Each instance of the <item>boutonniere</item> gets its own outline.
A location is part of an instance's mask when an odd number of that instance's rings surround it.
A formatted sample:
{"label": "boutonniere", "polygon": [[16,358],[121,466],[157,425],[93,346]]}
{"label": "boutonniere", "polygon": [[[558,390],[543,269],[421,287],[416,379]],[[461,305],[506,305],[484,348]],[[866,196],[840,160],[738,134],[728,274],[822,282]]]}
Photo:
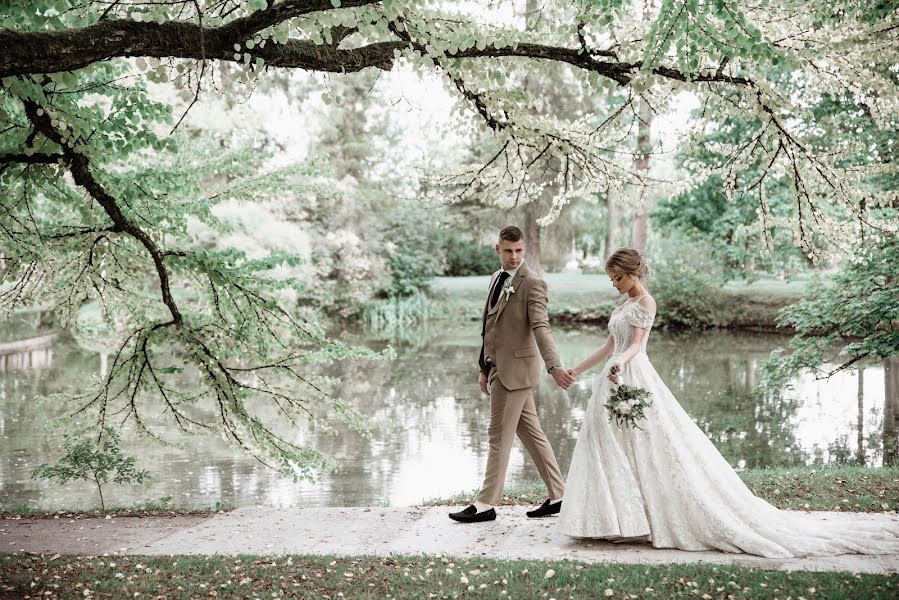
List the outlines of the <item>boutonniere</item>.
{"label": "boutonniere", "polygon": [[505,293],[506,298],[505,298],[508,303],[510,295],[515,293],[515,289],[512,284],[511,279],[505,283],[501,293]]}

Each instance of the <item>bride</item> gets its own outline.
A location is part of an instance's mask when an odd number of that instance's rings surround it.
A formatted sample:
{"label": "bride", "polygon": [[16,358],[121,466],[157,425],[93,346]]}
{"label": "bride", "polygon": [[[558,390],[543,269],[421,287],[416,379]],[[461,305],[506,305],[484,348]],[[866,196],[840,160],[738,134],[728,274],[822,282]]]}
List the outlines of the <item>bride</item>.
{"label": "bride", "polygon": [[[610,335],[604,345],[570,372],[575,376],[603,363],[603,376],[595,376],[581,431],[573,453],[560,520],[561,531],[572,537],[651,542],[654,547],[746,553],[775,558],[853,553],[876,554],[899,553],[899,522],[886,527],[861,520],[820,521],[803,514],[779,510],[753,494],[685,411],[659,377],[645,352],[657,305],[642,281],[649,267],[634,249],[619,249],[607,260],[606,269],[615,288],[629,298],[614,310],[609,320]],[[610,423],[605,405],[613,385],[620,383],[647,389],[653,396],[639,430]]]}

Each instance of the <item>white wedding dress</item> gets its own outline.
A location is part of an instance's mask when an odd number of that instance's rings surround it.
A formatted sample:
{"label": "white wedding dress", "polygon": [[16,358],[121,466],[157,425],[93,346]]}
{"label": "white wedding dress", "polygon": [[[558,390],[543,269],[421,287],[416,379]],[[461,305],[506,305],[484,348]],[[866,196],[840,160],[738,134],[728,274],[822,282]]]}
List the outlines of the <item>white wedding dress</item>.
{"label": "white wedding dress", "polygon": [[853,518],[821,522],[806,514],[780,510],[754,495],[673,396],[651,364],[646,352],[648,330],[639,353],[625,366],[618,382],[650,390],[653,402],[640,429],[623,428],[609,422],[606,403],[613,384],[605,377],[618,355],[628,347],[636,328],[651,329],[654,316],[642,303],[629,300],[614,310],[608,325],[615,344],[615,352],[592,382],[592,393],[572,458],[560,520],[561,531],[572,537],[651,541],[654,547],[690,550],[717,550],[776,558],[854,553],[873,554],[899,553],[899,522],[894,520],[887,526]]}

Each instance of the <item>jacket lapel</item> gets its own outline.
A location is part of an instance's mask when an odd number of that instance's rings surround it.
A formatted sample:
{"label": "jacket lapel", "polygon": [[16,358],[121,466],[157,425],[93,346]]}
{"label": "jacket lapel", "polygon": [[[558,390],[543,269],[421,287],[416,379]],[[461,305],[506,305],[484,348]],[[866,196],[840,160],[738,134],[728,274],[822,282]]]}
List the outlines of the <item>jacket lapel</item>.
{"label": "jacket lapel", "polygon": [[[510,283],[517,293],[520,287],[521,282],[526,275],[528,275],[528,271],[526,263],[522,263],[515,275],[515,277],[510,280]],[[497,313],[497,320],[508,303],[507,297],[505,294],[501,294],[496,306],[494,309]],[[508,294],[508,298],[511,299],[512,294]]]}
{"label": "jacket lapel", "polygon": [[[491,278],[490,283],[488,287],[488,292],[483,311],[484,318],[493,312],[490,309],[489,303],[494,284],[502,271],[502,269],[496,271]],[[497,301],[497,305],[501,304]],[[494,307],[494,311],[495,309],[498,307]]]}

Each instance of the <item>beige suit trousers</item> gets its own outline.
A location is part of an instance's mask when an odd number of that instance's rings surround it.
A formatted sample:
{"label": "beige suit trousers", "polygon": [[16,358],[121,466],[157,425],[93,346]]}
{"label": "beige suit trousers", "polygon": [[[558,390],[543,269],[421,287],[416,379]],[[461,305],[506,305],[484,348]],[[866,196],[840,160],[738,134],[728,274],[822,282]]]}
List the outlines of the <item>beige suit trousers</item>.
{"label": "beige suit trousers", "polygon": [[486,473],[478,501],[495,506],[500,501],[511,450],[516,432],[534,462],[551,498],[561,498],[564,494],[564,482],[552,448],[542,429],[536,410],[533,388],[507,390],[497,377],[497,370],[493,369],[490,374],[489,386],[491,405],[491,414],[488,432],[489,446]]}

